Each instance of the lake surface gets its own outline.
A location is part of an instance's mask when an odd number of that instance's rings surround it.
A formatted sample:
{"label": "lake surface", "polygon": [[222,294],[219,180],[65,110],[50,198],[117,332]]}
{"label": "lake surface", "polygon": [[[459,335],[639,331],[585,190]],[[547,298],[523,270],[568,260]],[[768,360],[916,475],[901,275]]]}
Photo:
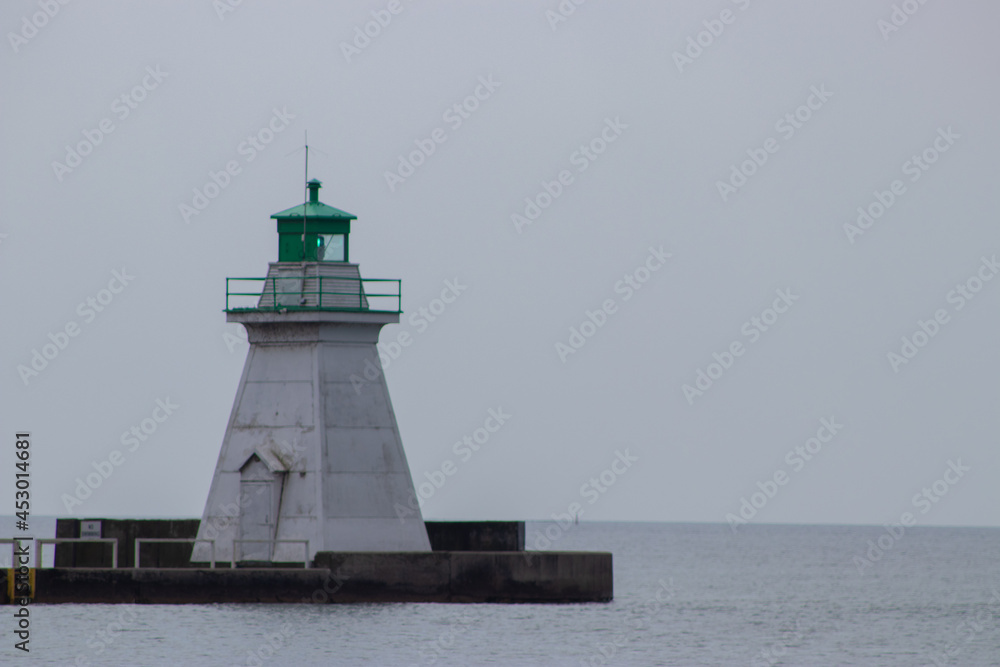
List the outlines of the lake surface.
{"label": "lake surface", "polygon": [[734,534],[726,524],[582,523],[564,532],[544,523],[528,523],[528,543],[533,545],[543,529],[558,537],[550,548],[562,550],[606,550],[614,553],[615,601],[606,604],[524,605],[367,604],[363,605],[40,605],[32,607],[31,657],[13,650],[13,618],[7,617],[0,664],[65,665],[519,665],[900,665],[1000,665],[1000,529],[916,527],[894,536],[879,527],[747,525]]}

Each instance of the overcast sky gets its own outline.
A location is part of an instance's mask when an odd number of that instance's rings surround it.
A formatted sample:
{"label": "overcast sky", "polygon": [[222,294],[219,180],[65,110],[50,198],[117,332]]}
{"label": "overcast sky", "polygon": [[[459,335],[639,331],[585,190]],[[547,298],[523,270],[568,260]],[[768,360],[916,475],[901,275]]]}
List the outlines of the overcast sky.
{"label": "overcast sky", "polygon": [[[386,351],[386,375],[413,478],[418,485],[450,459],[458,470],[424,502],[424,517],[438,519],[541,519],[580,503],[584,519],[722,522],[754,503],[753,522],[885,524],[911,511],[920,525],[998,525],[1000,309],[996,188],[1000,127],[996,123],[1000,6],[987,0],[937,2],[749,0],[649,2],[410,2],[162,2],[10,0],[1,4],[0,203],[3,368],[0,497],[13,501],[14,430],[32,432],[33,513],[82,516],[200,516],[248,348],[240,326],[224,321],[226,276],[263,276],[278,253],[273,213],[302,202],[304,131],[312,148],[309,176],[323,180],[322,201],[357,215],[349,250],[366,278],[402,278],[404,315],[381,333],[385,344],[408,332],[410,346]],[[62,498],[119,449],[121,456],[107,479],[69,513]],[[453,445],[482,427],[491,409],[511,415],[480,449],[464,461]],[[139,446],[122,446],[122,434],[152,418],[159,401],[176,407]],[[460,293],[450,304],[435,303],[445,289]]]}

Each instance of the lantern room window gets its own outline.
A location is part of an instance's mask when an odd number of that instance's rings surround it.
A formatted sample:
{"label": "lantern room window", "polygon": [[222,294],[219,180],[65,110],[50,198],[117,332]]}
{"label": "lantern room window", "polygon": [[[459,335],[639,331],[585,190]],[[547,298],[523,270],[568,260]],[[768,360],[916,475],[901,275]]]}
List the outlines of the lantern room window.
{"label": "lantern room window", "polygon": [[335,261],[342,262],[346,260],[345,247],[345,234],[323,234],[318,237],[317,259],[321,261]]}

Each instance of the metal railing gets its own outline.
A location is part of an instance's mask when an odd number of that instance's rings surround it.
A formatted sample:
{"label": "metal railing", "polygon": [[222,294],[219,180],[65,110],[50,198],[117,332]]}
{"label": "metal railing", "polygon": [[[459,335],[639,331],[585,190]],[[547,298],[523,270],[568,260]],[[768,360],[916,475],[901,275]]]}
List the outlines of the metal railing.
{"label": "metal railing", "polygon": [[[226,312],[266,309],[271,310],[307,310],[360,311],[394,313],[401,313],[401,279],[364,279],[347,277],[329,276],[278,275],[259,278],[226,278]],[[278,282],[295,281],[304,287],[305,281],[317,281],[317,290],[306,290],[301,287],[292,291],[278,291]],[[231,282],[246,282],[244,281],[263,282],[261,291],[232,291]],[[258,297],[257,305],[244,307],[231,307],[232,297]],[[340,291],[333,289],[324,289],[324,279],[328,284],[349,282],[357,283],[356,289],[348,291]],[[371,299],[387,300],[395,303],[395,308],[372,308]],[[365,288],[366,283],[389,283],[384,292],[371,292]],[[307,297],[315,297],[315,304],[302,305],[302,301],[310,300]],[[296,303],[289,305],[287,300],[278,297],[296,297]],[[356,299],[356,306],[350,303]],[[391,284],[396,284],[393,292]],[[327,297],[326,304],[323,297]]]}
{"label": "metal railing", "polygon": [[215,553],[215,540],[207,539],[183,538],[136,538],[134,548],[134,569],[140,568],[140,545],[143,543],[189,543],[196,544],[200,542],[205,542],[210,543],[211,547],[210,554],[210,568],[216,568]]}
{"label": "metal railing", "polygon": [[[236,556],[236,545],[247,543],[260,543],[274,545],[281,543],[299,543],[304,545],[305,555],[303,561],[305,568],[309,569],[309,540],[285,539],[268,540],[254,539],[234,539],[232,552],[231,567],[236,568],[237,559]],[[273,548],[272,550],[271,557],[265,560],[271,560],[273,557]]]}
{"label": "metal railing", "polygon": [[115,538],[36,538],[35,567],[41,568],[43,544],[74,543],[111,543],[112,547],[112,568],[117,568],[118,560],[118,540]]}
{"label": "metal railing", "polygon": [[0,538],[0,544],[11,544],[12,554],[11,568],[18,569],[17,556],[17,545],[20,543],[33,541],[35,538],[28,537],[30,538]]}

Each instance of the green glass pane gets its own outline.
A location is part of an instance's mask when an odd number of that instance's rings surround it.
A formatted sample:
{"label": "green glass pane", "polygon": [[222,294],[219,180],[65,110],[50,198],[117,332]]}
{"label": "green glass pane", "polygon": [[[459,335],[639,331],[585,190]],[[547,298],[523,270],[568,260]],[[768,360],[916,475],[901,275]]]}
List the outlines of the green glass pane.
{"label": "green glass pane", "polygon": [[322,261],[345,261],[345,235],[341,234],[335,234],[331,235],[321,235],[318,239],[318,255]]}

